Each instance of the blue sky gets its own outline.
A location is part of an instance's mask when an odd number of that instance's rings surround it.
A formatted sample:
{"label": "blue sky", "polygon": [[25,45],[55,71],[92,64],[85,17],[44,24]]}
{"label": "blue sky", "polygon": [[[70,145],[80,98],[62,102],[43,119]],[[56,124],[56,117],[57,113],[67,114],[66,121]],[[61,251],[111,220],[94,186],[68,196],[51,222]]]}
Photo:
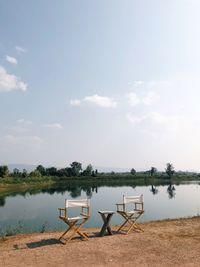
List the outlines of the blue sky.
{"label": "blue sky", "polygon": [[63,0],[58,1],[44,0],[27,1],[23,0],[0,0],[0,153],[0,164],[18,163],[51,165],[63,167],[75,160],[86,165],[90,163],[96,166],[123,168],[149,169],[152,165],[163,171],[167,162],[172,162],[177,170],[200,170],[200,144],[199,140],[200,132],[200,78],[199,74],[200,64],[200,4],[198,0],[134,0],[114,1],[100,0],[71,1]]}

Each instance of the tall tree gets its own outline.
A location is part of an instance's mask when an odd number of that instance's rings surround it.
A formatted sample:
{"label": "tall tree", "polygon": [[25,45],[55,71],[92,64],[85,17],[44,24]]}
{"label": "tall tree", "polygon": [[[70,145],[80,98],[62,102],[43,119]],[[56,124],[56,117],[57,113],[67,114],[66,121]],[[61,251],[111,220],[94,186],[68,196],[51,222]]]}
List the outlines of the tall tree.
{"label": "tall tree", "polygon": [[37,170],[39,171],[42,176],[46,175],[46,170],[42,165],[38,165],[36,169]]}
{"label": "tall tree", "polygon": [[4,165],[2,166],[0,166],[0,177],[2,177],[3,178],[8,176],[9,175],[9,171],[8,166]]}
{"label": "tall tree", "polygon": [[28,175],[28,173],[26,169],[23,169],[22,174],[22,178],[26,178]]}
{"label": "tall tree", "polygon": [[133,176],[134,175],[136,174],[136,171],[133,167],[130,172]]}
{"label": "tall tree", "polygon": [[171,179],[175,171],[174,172],[174,168],[172,164],[171,163],[167,163],[166,166],[166,170],[165,168],[166,173],[169,177]]}
{"label": "tall tree", "polygon": [[150,171],[150,175],[153,176],[157,171],[158,170],[154,167],[151,167]]}
{"label": "tall tree", "polygon": [[92,176],[93,168],[91,164],[89,164],[83,172],[83,175],[86,176]]}
{"label": "tall tree", "polygon": [[70,164],[71,168],[72,176],[79,176],[80,172],[82,169],[82,164],[78,162],[73,162]]}
{"label": "tall tree", "polygon": [[57,168],[53,167],[49,167],[51,168],[46,168],[46,171],[47,175],[52,176],[56,176],[57,174]]}
{"label": "tall tree", "polygon": [[14,177],[18,177],[21,176],[20,170],[16,168],[14,168],[13,171],[13,175]]}

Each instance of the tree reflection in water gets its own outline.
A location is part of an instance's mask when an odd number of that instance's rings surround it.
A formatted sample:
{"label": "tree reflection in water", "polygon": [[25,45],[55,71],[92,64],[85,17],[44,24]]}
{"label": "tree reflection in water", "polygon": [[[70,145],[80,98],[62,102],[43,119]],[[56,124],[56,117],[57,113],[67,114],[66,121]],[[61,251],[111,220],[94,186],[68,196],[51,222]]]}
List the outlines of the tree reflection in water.
{"label": "tree reflection in water", "polygon": [[0,208],[2,206],[3,207],[4,206],[6,201],[5,202],[5,197],[0,197]]}
{"label": "tree reflection in water", "polygon": [[151,191],[153,195],[157,194],[159,192],[157,188],[153,185],[151,185],[150,191]]}
{"label": "tree reflection in water", "polygon": [[173,184],[171,182],[168,186],[167,190],[169,198],[172,199],[170,198],[175,198],[175,193],[176,195],[175,190],[176,190]]}
{"label": "tree reflection in water", "polygon": [[91,199],[93,193],[98,193],[98,188],[101,187],[114,187],[127,186],[132,188],[136,188],[138,186],[150,186],[150,190],[154,196],[155,195],[159,192],[156,186],[164,185],[167,186],[167,192],[169,196],[169,198],[174,198],[175,196],[175,188],[173,184],[166,181],[160,182],[159,182],[153,185],[149,182],[149,184],[147,180],[145,181],[141,181],[137,182],[133,181],[125,181],[121,180],[119,181],[94,181],[90,182],[86,181],[81,182],[75,181],[69,182],[68,184],[64,183],[57,184],[52,186],[52,187],[44,189],[38,188],[34,188],[19,192],[19,191],[14,192],[10,193],[11,192],[5,192],[1,194],[0,195],[0,207],[4,206],[6,202],[6,197],[12,196],[13,197],[19,195],[21,196],[34,195],[41,193],[47,193],[51,195],[55,194],[56,193],[64,195],[68,191],[71,198],[75,198],[80,197],[83,192],[85,192],[86,196]]}

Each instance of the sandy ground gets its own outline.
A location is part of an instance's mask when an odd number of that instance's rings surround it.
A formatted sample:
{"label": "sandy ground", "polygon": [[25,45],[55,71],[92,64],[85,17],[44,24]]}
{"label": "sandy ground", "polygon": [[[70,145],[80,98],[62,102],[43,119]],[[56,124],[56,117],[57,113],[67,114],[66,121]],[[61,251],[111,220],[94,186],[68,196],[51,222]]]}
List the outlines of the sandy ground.
{"label": "sandy ground", "polygon": [[[87,242],[77,238],[66,245],[61,244],[58,240],[60,233],[46,233],[24,234],[6,238],[6,240],[0,242],[0,266],[3,267],[17,266],[21,267],[26,266],[49,266],[47,267],[56,266],[64,267],[69,266],[77,266],[81,267],[88,266],[200,266],[200,217],[194,217],[196,218],[161,221],[146,223],[142,225],[144,232],[133,232],[128,235],[120,234],[116,232],[111,236],[98,237],[99,229],[85,229],[91,238]],[[116,227],[111,228],[116,229]]]}

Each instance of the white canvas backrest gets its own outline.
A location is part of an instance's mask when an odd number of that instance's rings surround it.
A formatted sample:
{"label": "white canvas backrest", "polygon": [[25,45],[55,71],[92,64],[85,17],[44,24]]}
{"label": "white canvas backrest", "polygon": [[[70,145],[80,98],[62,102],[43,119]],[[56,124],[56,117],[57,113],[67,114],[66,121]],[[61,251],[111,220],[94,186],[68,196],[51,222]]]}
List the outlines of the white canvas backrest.
{"label": "white canvas backrest", "polygon": [[136,202],[141,203],[143,203],[143,195],[138,195],[140,196],[123,196],[123,202],[124,204],[133,203],[138,203]]}
{"label": "white canvas backrest", "polygon": [[73,207],[89,207],[90,203],[89,199],[85,199],[71,200],[66,199],[65,202],[65,204],[66,208]]}

